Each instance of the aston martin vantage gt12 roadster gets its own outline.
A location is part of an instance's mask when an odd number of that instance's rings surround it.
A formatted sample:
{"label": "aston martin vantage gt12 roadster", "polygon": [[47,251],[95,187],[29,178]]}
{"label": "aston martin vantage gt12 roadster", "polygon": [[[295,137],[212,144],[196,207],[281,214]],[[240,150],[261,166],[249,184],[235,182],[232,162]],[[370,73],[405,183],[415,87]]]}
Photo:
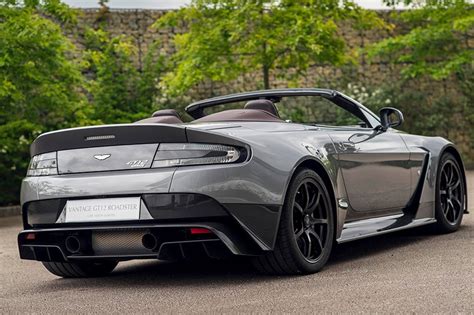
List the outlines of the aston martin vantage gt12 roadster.
{"label": "aston martin vantage gt12 roadster", "polygon": [[247,256],[259,271],[270,274],[304,274],[318,272],[327,261],[334,245],[385,233],[431,224],[439,232],[452,232],[458,229],[467,207],[465,170],[459,152],[452,143],[442,138],[413,135],[393,129],[403,123],[403,114],[395,108],[381,108],[379,117],[356,101],[337,91],[324,89],[281,89],[234,94],[196,102],[186,107],[186,113],[194,119],[185,124],[174,109],[156,111],[151,117],[134,123],[66,129],[42,134],[31,145],[32,160],[22,185],[21,198],[24,228],[18,237],[20,258],[41,261],[49,272],[62,277],[84,277],[106,275],[121,261],[135,259],[181,260],[209,258],[231,258],[235,255]]}

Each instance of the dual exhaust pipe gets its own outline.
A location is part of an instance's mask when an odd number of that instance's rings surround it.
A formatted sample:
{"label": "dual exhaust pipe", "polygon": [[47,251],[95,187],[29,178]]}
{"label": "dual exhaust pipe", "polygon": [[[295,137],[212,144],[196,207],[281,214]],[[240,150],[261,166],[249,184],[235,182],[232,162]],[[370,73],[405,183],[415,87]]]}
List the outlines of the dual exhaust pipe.
{"label": "dual exhaust pipe", "polygon": [[[76,254],[81,252],[85,250],[85,242],[80,239],[79,237],[73,235],[69,235],[65,240],[65,246],[68,252],[72,254]],[[151,250],[155,250],[158,248],[159,242],[158,244],[158,239],[155,235],[150,233],[147,233],[143,235],[142,240],[142,244],[146,249]]]}
{"label": "dual exhaust pipe", "polygon": [[68,251],[73,254],[76,254],[84,250],[84,242],[80,242],[82,241],[76,236],[70,235],[65,240],[65,246]]}
{"label": "dual exhaust pipe", "polygon": [[153,251],[157,249],[159,245],[158,240],[158,239],[154,234],[150,233],[147,233],[143,235],[142,240],[142,244],[146,249],[151,250]]}

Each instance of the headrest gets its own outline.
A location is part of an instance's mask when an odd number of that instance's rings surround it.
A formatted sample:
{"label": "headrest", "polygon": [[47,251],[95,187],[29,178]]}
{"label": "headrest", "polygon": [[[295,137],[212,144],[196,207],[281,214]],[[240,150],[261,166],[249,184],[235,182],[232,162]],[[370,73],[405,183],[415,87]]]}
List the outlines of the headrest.
{"label": "headrest", "polygon": [[172,116],[161,116],[157,117],[152,117],[140,120],[134,123],[153,123],[172,124],[179,124],[184,123],[178,117]]}
{"label": "headrest", "polygon": [[278,111],[276,107],[272,101],[265,99],[257,99],[259,100],[254,100],[250,101],[245,104],[244,109],[256,109],[265,111],[277,117],[279,117]]}
{"label": "headrest", "polygon": [[180,118],[179,115],[175,109],[162,109],[164,110],[159,110],[154,112],[152,115],[152,117],[170,116],[174,116],[178,118]]}
{"label": "headrest", "polygon": [[152,117],[141,120],[136,122],[137,123],[153,123],[174,124],[178,124],[183,123],[176,110],[172,109],[165,109],[163,110],[159,110],[153,113]]}

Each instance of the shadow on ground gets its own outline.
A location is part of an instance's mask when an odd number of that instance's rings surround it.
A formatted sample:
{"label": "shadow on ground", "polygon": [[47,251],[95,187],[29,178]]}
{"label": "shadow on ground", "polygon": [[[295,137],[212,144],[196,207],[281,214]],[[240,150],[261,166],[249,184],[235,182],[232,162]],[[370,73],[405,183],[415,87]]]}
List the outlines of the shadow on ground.
{"label": "shadow on ground", "polygon": [[[41,288],[47,291],[80,287],[89,288],[97,287],[110,288],[128,288],[137,287],[141,288],[156,287],[164,288],[168,287],[207,286],[240,284],[250,282],[255,283],[280,281],[291,277],[278,277],[261,275],[254,271],[248,259],[236,257],[232,260],[218,261],[170,263],[154,261],[154,260],[122,264],[111,276],[103,278],[81,279],[58,279],[40,284]],[[366,259],[372,256],[428,241],[439,236],[432,232],[431,227],[422,227],[338,245],[334,249],[331,257],[326,267],[318,276],[332,276],[345,262],[352,262],[359,259]],[[471,228],[468,226],[462,226],[459,232]]]}

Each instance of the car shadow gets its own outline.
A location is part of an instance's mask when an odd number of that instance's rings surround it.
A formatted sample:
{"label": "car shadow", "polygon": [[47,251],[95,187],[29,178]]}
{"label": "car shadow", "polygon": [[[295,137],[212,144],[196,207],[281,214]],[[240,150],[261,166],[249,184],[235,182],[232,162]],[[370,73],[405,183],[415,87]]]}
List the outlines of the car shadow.
{"label": "car shadow", "polygon": [[[130,263],[122,263],[109,277],[82,279],[63,279],[59,278],[42,284],[42,289],[49,291],[55,291],[63,289],[104,287],[117,288],[129,288],[138,287],[143,288],[152,287],[156,288],[197,286],[201,287],[221,285],[240,285],[246,283],[270,282],[279,281],[297,276],[267,276],[257,273],[252,267],[248,259],[236,257],[231,260],[216,261],[180,262],[171,263],[152,260]],[[335,247],[327,265],[318,276],[330,277],[334,273],[339,272],[341,268],[350,268],[350,266],[344,267],[345,263],[361,259],[366,259],[372,256],[431,240],[435,237],[439,237],[427,226],[364,239],[339,245]],[[471,228],[468,226],[461,226],[459,232]]]}
{"label": "car shadow", "polygon": [[328,265],[334,265],[341,264],[345,262],[373,256],[386,251],[391,251],[396,249],[414,245],[414,244],[437,236],[429,225],[412,229],[399,231],[371,237],[336,245],[332,253]]}
{"label": "car shadow", "polygon": [[[415,245],[422,242],[427,242],[439,237],[444,237],[450,234],[440,234],[434,229],[434,225],[428,225],[394,232],[341,244],[337,244],[334,249],[328,262],[328,267],[335,266],[351,261],[354,261],[358,259],[364,259],[381,253],[393,251],[401,248]],[[468,225],[461,225],[457,231],[458,232],[451,234],[454,236],[473,229],[473,227]]]}
{"label": "car shadow", "polygon": [[113,273],[106,277],[82,279],[63,279],[59,278],[42,284],[42,289],[47,291],[77,288],[134,288],[151,288],[192,287],[197,286],[201,287],[227,285],[241,285],[249,282],[256,283],[260,282],[277,281],[280,277],[271,278],[261,275],[254,271],[248,261],[244,259],[234,259],[236,260],[214,261],[170,262],[164,262],[153,260],[130,263],[121,263]]}

